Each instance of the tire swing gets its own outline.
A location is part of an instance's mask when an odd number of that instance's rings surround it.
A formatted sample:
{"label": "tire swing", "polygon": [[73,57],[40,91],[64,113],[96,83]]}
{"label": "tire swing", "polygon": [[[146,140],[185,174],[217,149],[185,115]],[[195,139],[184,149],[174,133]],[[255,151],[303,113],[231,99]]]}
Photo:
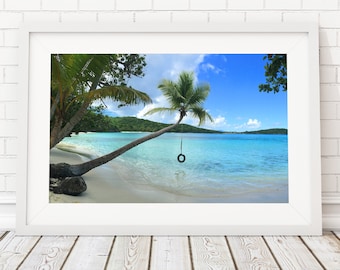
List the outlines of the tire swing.
{"label": "tire swing", "polygon": [[184,154],[179,154],[177,157],[178,162],[182,163],[185,162],[186,157],[185,156]]}
{"label": "tire swing", "polygon": [[177,157],[178,162],[181,163],[185,162],[186,158],[184,154],[182,154],[182,137],[181,137],[180,152],[180,153]]}

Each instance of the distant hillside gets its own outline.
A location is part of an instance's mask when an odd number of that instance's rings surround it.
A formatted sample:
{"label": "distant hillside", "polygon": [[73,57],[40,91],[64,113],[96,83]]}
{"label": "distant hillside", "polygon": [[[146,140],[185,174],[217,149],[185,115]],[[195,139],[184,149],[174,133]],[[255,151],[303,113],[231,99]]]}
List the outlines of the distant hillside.
{"label": "distant hillside", "polygon": [[[148,132],[152,132],[157,131],[165,127],[169,126],[169,124],[160,123],[134,117],[114,117],[110,119],[112,125],[116,127],[118,131],[133,131]],[[185,124],[181,124],[169,132],[197,133],[223,133],[218,131],[200,128],[192,126]]]}
{"label": "distant hillside", "polygon": [[272,129],[260,130],[254,131],[250,131],[240,132],[243,134],[267,134],[276,135],[274,134],[281,135],[286,135],[288,134],[288,130],[283,128],[276,128]]}
{"label": "distant hillside", "polygon": [[[73,130],[73,132],[120,132],[127,131],[154,132],[159,130],[170,125],[167,124],[141,119],[134,117],[111,117],[89,111],[81,121],[77,124]],[[225,132],[219,131],[200,128],[192,126],[185,124],[181,124],[169,132],[197,133],[213,133],[236,134],[287,134],[287,129],[281,128],[261,130],[254,131],[236,132]]]}

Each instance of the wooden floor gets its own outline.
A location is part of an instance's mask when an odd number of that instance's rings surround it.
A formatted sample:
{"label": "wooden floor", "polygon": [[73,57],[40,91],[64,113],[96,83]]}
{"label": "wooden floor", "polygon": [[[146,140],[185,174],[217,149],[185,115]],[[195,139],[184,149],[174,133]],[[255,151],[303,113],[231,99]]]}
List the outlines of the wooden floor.
{"label": "wooden floor", "polygon": [[148,237],[130,236],[94,237],[46,236],[42,237],[32,236],[28,237],[16,236],[14,232],[1,232],[0,237],[0,269],[64,269],[77,270],[126,269],[145,270],[149,269],[160,270],[173,270],[190,269],[194,270],[227,269],[302,269],[306,270],[319,269],[340,270],[340,233],[334,232],[326,232],[320,237],[258,237],[230,236],[206,237],[202,236],[188,237],[160,237],[156,236]]}

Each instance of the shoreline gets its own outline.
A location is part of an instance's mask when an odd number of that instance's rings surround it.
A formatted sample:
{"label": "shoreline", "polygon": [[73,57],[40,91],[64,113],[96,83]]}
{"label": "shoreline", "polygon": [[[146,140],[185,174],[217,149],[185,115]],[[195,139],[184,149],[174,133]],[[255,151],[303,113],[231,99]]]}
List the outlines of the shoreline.
{"label": "shoreline", "polygon": [[[286,203],[286,196],[284,191],[278,192],[259,192],[239,194],[235,194],[235,196],[228,196],[210,197],[183,195],[177,194],[150,186],[144,186],[142,189],[140,185],[135,186],[123,179],[129,174],[129,168],[118,162],[110,162],[94,169],[82,176],[87,184],[87,190],[79,196],[73,196],[61,194],[55,194],[50,191],[50,202],[53,203],[246,203],[256,203],[260,200],[264,203]],[[50,163],[56,163],[65,162],[71,164],[78,164],[98,156],[90,150],[62,143],[50,151]]]}
{"label": "shoreline", "polygon": [[[103,165],[83,175],[83,177],[87,185],[87,190],[78,196],[73,196],[62,194],[55,194],[50,191],[50,202],[53,203],[138,203],[161,202],[166,202],[161,194],[149,194],[154,192],[141,191],[135,189],[128,183],[120,178],[118,174],[116,174],[113,167]],[[70,148],[67,151],[58,149],[51,149],[50,162],[53,163],[65,162],[71,164],[77,164],[88,160],[88,156],[92,156],[92,154],[83,155],[83,152],[72,152]],[[172,198],[175,202],[177,198]]]}
{"label": "shoreline", "polygon": [[[178,195],[159,190],[152,189],[148,190],[145,189],[141,190],[137,189],[120,177],[119,173],[115,173],[115,165],[108,165],[104,164],[83,175],[83,177],[87,185],[87,190],[78,196],[73,196],[62,194],[55,194],[50,191],[50,202],[53,203],[166,203],[187,202],[191,202],[191,198],[189,197]],[[56,163],[65,162],[71,164],[76,164],[81,163],[87,160],[89,156],[93,156],[93,154],[84,152],[84,149],[80,149],[75,147],[70,147],[62,145],[62,150],[58,147],[51,150],[50,157],[50,163]]]}

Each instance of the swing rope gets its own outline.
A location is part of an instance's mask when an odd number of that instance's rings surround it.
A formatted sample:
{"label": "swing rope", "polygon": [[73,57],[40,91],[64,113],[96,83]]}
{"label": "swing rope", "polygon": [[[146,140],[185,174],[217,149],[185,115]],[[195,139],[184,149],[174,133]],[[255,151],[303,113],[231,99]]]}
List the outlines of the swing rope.
{"label": "swing rope", "polygon": [[178,162],[182,163],[184,162],[186,158],[184,154],[182,154],[183,137],[183,126],[182,124],[181,131],[181,138],[180,149],[180,153],[177,158]]}
{"label": "swing rope", "polygon": [[182,141],[183,139],[181,134],[181,138],[180,149],[180,154],[182,154]]}
{"label": "swing rope", "polygon": [[181,126],[181,137],[180,150],[180,154],[182,154],[182,150],[183,140],[183,123]]}

